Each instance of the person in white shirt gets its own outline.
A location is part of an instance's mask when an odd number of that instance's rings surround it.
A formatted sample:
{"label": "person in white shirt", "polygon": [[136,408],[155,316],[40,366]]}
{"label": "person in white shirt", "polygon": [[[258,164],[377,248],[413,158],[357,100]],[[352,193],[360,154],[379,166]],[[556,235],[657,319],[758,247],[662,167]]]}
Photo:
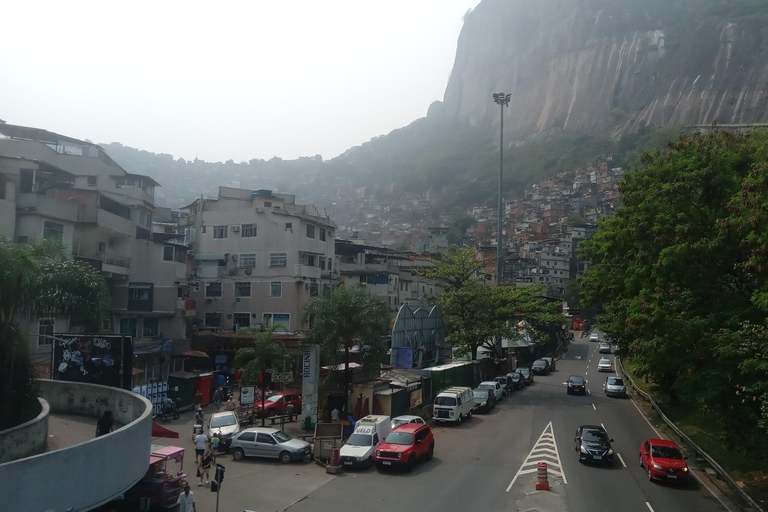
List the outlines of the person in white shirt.
{"label": "person in white shirt", "polygon": [[183,492],[179,496],[176,503],[180,505],[179,512],[196,512],[196,508],[194,494],[190,490],[190,485],[185,485]]}
{"label": "person in white shirt", "polygon": [[331,417],[331,419],[334,420],[339,420],[340,416],[340,412],[337,407],[332,410]]}
{"label": "person in white shirt", "polygon": [[195,460],[196,464],[199,464],[199,459],[202,459],[208,442],[208,439],[206,435],[201,433],[194,437],[195,449],[196,456]]}

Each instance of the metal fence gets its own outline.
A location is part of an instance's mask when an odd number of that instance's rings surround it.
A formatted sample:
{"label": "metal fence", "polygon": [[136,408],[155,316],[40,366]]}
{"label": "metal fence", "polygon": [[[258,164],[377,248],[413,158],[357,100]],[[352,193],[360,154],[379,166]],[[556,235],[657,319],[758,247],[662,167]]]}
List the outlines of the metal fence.
{"label": "metal fence", "polygon": [[617,369],[631,385],[635,392],[642,398],[648,401],[654,409],[664,421],[687,445],[693,449],[696,455],[702,458],[715,470],[719,477],[729,484],[732,489],[756,512],[763,512],[763,510],[737,483],[719,464],[700,447],[695,443],[670,420],[663,412],[659,406],[650,395],[641,390],[634,382],[632,378],[626,371],[621,363],[620,359],[616,356],[615,361]]}

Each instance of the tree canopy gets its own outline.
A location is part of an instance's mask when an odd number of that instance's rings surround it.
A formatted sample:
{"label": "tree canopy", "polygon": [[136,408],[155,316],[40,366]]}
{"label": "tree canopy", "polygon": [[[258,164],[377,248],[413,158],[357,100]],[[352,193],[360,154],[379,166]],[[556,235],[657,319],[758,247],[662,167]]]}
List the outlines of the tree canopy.
{"label": "tree canopy", "polygon": [[424,276],[438,280],[444,291],[435,298],[442,311],[449,333],[447,339],[460,354],[469,354],[472,360],[476,360],[478,348],[482,346],[493,348],[498,336],[511,339],[521,336],[516,324],[525,319],[530,329],[545,323],[562,321],[563,317],[557,310],[558,304],[545,299],[543,287],[535,285],[527,286],[488,286],[481,279],[481,271],[487,262],[476,259],[475,249],[456,247],[441,255],[440,259],[432,260],[434,266],[423,271]]}
{"label": "tree canopy", "polygon": [[768,233],[766,168],[768,135],[764,131],[741,134],[716,130],[707,135],[681,136],[664,151],[643,154],[640,167],[627,174],[620,183],[621,205],[612,217],[600,221],[598,234],[580,246],[591,265],[582,282],[582,300],[589,303],[602,302],[605,312],[598,321],[602,329],[619,345],[620,353],[633,359],[642,375],[647,375],[675,400],[682,399],[719,413],[724,426],[739,426],[729,440],[746,446],[757,440],[755,429],[743,429],[745,421],[768,428],[768,402],[765,325],[768,306],[768,267],[764,263],[768,250]]}

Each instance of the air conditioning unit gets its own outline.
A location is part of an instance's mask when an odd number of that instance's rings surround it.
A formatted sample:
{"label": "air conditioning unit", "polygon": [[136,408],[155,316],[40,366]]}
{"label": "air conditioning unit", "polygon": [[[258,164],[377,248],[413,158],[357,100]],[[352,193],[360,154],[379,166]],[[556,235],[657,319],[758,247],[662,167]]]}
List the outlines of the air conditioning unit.
{"label": "air conditioning unit", "polygon": [[233,225],[235,226],[231,226],[231,231],[236,232],[240,232],[241,226],[239,225]]}

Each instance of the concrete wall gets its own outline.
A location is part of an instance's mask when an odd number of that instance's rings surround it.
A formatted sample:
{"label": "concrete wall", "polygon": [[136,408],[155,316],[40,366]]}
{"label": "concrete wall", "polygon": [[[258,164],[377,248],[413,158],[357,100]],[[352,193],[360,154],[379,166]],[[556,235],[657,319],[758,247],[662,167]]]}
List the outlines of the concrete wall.
{"label": "concrete wall", "polygon": [[39,414],[33,419],[15,427],[0,432],[0,464],[11,461],[39,454],[45,452],[47,445],[48,422],[49,408],[47,402],[43,399],[39,399],[41,410]]}
{"label": "concrete wall", "polygon": [[107,502],[128,490],[143,476],[148,468],[151,442],[151,403],[146,399],[133,393],[119,389],[96,385],[43,380],[41,384],[41,394],[48,402],[52,413],[81,414],[93,417],[94,425],[98,416],[106,409],[111,409],[117,422],[126,424],[112,433],[73,446],[0,465],[0,484],[1,508],[10,512],[20,511],[63,512],[74,506],[81,512],[87,511]]}

